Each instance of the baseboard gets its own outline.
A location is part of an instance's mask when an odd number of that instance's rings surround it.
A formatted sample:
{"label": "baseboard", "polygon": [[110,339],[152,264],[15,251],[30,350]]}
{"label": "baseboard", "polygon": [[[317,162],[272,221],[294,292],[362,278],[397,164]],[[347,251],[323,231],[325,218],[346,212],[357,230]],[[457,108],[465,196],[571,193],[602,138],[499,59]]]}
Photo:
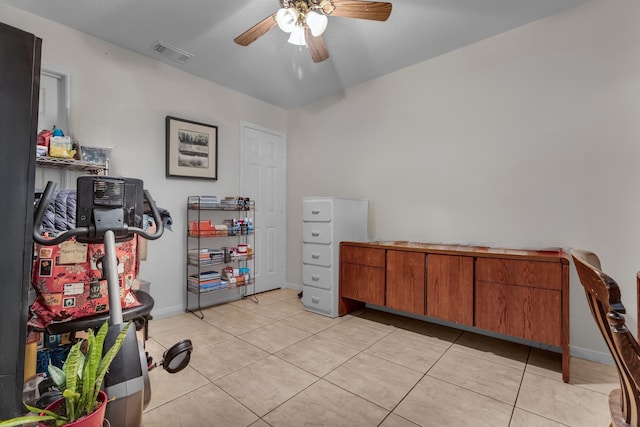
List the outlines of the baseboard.
{"label": "baseboard", "polygon": [[609,352],[603,352],[574,346],[570,346],[571,352],[571,356],[596,362],[610,365],[614,365],[614,361],[613,358]]}
{"label": "baseboard", "polygon": [[185,313],[185,307],[181,305],[172,306],[156,310],[156,309],[152,310],[152,315],[154,319],[158,319],[172,316],[180,314]]}
{"label": "baseboard", "polygon": [[285,288],[294,290],[298,291],[302,291],[303,287],[303,286],[298,284],[287,282],[286,282],[284,286]]}

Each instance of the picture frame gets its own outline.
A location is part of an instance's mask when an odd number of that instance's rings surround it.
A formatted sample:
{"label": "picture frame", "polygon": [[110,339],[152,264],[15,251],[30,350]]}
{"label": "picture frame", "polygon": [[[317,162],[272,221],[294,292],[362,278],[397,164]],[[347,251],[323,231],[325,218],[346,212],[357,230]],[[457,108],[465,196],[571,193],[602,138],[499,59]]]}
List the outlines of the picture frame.
{"label": "picture frame", "polygon": [[166,116],[166,177],[173,177],[218,180],[218,127],[216,126],[170,116]]}

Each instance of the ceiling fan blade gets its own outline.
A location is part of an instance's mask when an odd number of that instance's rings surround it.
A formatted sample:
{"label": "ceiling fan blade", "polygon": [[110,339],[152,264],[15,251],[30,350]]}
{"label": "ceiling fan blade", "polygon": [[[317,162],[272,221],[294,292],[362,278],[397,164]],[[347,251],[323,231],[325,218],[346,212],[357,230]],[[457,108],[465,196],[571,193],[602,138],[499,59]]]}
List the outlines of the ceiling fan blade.
{"label": "ceiling fan blade", "polygon": [[275,13],[270,15],[234,39],[236,43],[243,46],[247,46],[265,34],[271,29],[277,25],[275,18]]}
{"label": "ceiling fan blade", "polygon": [[392,8],[392,4],[387,2],[368,1],[346,0],[333,0],[336,9],[331,14],[331,16],[338,16],[352,18],[364,19],[380,21],[386,21],[390,16]]}
{"label": "ceiling fan blade", "polygon": [[314,63],[318,63],[323,61],[329,58],[329,54],[322,36],[314,37],[313,36],[307,27],[305,30],[305,36],[306,42],[310,52],[312,59]]}

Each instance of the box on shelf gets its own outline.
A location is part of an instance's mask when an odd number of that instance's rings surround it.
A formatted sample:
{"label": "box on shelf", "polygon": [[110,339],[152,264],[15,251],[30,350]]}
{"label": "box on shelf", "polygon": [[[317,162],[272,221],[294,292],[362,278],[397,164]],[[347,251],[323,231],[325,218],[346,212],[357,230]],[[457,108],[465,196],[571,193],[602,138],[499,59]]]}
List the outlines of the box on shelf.
{"label": "box on shelf", "polygon": [[188,222],[189,231],[189,235],[193,237],[205,237],[226,236],[230,234],[226,225],[216,225],[212,224],[211,220],[203,220],[197,221],[193,220]]}
{"label": "box on shelf", "polygon": [[111,148],[97,147],[86,146],[82,145],[80,148],[81,160],[87,162],[101,164],[107,164],[109,161],[111,152]]}
{"label": "box on shelf", "polygon": [[49,156],[59,158],[74,158],[76,151],[73,147],[73,143],[70,137],[66,136],[54,136],[50,138],[49,147]]}

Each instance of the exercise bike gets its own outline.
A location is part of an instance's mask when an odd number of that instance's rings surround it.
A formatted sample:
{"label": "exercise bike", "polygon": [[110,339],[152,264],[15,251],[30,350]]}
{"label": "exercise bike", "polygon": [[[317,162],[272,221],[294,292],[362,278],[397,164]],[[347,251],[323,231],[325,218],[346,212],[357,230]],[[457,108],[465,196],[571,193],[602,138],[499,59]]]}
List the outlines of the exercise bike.
{"label": "exercise bike", "polygon": [[[107,280],[109,306],[109,313],[79,319],[54,325],[46,329],[51,333],[59,333],[96,328],[109,319],[109,328],[104,348],[109,348],[124,325],[125,320],[147,319],[153,306],[153,299],[145,292],[135,293],[142,305],[123,311],[121,305],[115,243],[130,240],[137,235],[149,240],[155,240],[161,237],[164,231],[163,222],[155,203],[139,179],[98,176],[82,176],[77,179],[76,227],[51,238],[42,237],[39,226],[54,195],[56,184],[49,181],[36,209],[33,233],[34,240],[41,245],[55,245],[74,237],[81,243],[104,243],[104,255],[98,262],[102,267],[103,278]],[[190,339],[180,341],[165,352],[162,361],[154,364],[144,351],[144,345],[139,343],[134,328],[129,328],[124,343],[105,377],[103,388],[109,398],[105,417],[113,427],[141,427],[143,410],[150,404],[151,392],[148,370],[160,365],[170,373],[178,372],[188,366],[193,348]],[[151,234],[141,227],[146,205],[151,211],[157,230]]]}

